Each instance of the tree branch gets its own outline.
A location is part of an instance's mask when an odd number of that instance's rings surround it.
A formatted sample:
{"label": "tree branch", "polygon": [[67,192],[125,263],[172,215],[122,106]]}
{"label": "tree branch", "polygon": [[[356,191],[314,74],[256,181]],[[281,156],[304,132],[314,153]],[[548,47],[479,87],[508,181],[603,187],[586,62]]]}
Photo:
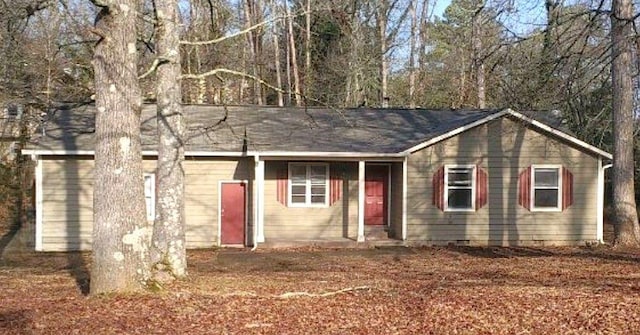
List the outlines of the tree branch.
{"label": "tree branch", "polygon": [[235,292],[222,295],[225,297],[231,297],[236,296],[245,297],[268,298],[285,299],[299,297],[327,297],[335,295],[353,291],[366,290],[371,290],[371,287],[367,286],[358,286],[354,287],[350,287],[338,290],[321,293],[310,293],[305,291],[295,292],[286,292],[279,295],[275,295],[261,296],[251,292]]}
{"label": "tree branch", "polygon": [[299,14],[294,14],[276,17],[272,19],[261,22],[247,28],[239,31],[232,34],[220,37],[212,40],[202,41],[180,41],[180,44],[186,45],[199,46],[214,44],[219,43],[225,40],[233,38],[247,33],[260,28],[271,23],[290,17],[304,15],[306,12],[302,12]]}
{"label": "tree branch", "polygon": [[[283,89],[272,85],[261,79],[253,75],[246,73],[238,71],[223,68],[219,68],[210,71],[199,74],[183,74],[181,79],[200,79],[212,76],[217,76],[222,73],[237,76],[244,77],[255,81],[268,88],[272,89],[276,91],[285,94],[289,94],[293,92],[283,90]],[[303,99],[324,105],[326,104],[319,100],[303,95]]]}
{"label": "tree branch", "polygon": [[150,75],[157,70],[158,66],[166,63],[170,61],[169,60],[165,58],[161,57],[157,57],[153,62],[148,70],[137,78],[140,80],[143,79]]}

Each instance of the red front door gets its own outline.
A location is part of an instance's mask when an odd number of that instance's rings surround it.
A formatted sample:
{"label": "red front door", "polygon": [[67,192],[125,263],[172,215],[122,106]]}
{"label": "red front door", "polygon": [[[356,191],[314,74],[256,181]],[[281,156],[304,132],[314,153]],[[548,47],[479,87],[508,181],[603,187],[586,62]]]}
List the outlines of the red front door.
{"label": "red front door", "polygon": [[384,165],[375,165],[371,166],[368,166],[365,171],[365,225],[383,225],[387,223],[387,203],[388,183],[389,167]]}
{"label": "red front door", "polygon": [[244,183],[221,183],[221,207],[220,211],[221,223],[221,244],[229,245],[236,244],[244,244],[245,236],[245,232],[246,198],[245,194],[246,186]]}

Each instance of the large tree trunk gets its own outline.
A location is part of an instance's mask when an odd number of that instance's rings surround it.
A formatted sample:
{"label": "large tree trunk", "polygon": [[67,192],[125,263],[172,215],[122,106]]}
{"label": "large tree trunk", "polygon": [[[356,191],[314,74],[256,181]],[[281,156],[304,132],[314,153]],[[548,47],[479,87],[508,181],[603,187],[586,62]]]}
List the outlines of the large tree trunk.
{"label": "large tree trunk", "polygon": [[638,217],[636,207],[634,187],[634,172],[633,101],[634,91],[632,83],[632,57],[633,51],[631,41],[633,34],[633,22],[634,12],[631,0],[613,0],[611,21],[612,25],[612,75],[613,97],[614,130],[613,201],[615,212],[615,244],[619,246],[632,247],[640,247],[640,228],[638,224]]}
{"label": "large tree trunk", "polygon": [[91,294],[118,291],[140,290],[149,276],[148,257],[149,229],[146,218],[143,185],[140,128],[141,99],[137,73],[136,24],[138,0],[92,0],[102,8],[96,18],[96,29],[102,35],[95,48],[93,63],[96,94],[95,155],[94,190],[93,265],[91,273]]}
{"label": "large tree trunk", "polygon": [[153,247],[152,254],[155,269],[163,272],[167,272],[178,278],[186,276],[186,261],[184,207],[184,137],[185,127],[181,103],[182,97],[180,76],[181,72],[179,41],[179,25],[177,13],[177,0],[156,0],[157,20],[157,44],[158,56],[167,61],[158,67],[157,78],[157,123],[158,135],[157,188],[155,209],[156,215],[154,226],[152,243]]}

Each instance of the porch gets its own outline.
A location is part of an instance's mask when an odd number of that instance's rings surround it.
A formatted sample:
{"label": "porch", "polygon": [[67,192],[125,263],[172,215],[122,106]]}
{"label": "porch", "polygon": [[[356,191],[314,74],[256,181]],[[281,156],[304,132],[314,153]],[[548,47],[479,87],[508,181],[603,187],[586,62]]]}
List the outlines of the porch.
{"label": "porch", "polygon": [[253,222],[251,231],[247,231],[249,245],[260,245],[280,247],[310,246],[343,247],[370,247],[380,245],[402,245],[406,237],[406,164],[404,158],[374,158],[354,160],[345,158],[270,157],[256,156],[254,173]]}

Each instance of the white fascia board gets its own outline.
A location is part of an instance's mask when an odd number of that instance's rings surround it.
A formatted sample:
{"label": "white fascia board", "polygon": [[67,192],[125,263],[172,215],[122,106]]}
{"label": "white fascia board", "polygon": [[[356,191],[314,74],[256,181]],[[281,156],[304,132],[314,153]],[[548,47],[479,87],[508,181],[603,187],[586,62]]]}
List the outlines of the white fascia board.
{"label": "white fascia board", "polygon": [[258,153],[261,157],[278,158],[296,158],[305,157],[326,159],[327,158],[370,158],[377,159],[375,158],[386,159],[399,159],[399,162],[406,155],[403,153],[378,153],[356,152],[312,152],[302,151],[298,152],[284,151],[276,151],[254,152],[247,152],[251,156]]}
{"label": "white fascia board", "polygon": [[[400,160],[406,155],[402,153],[371,153],[349,152],[301,152],[279,151],[261,152],[257,151],[239,152],[194,151],[185,151],[185,156],[210,157],[248,157],[256,156],[280,158],[298,158],[302,157],[317,158],[362,158],[385,159],[393,159]],[[52,156],[63,155],[84,155],[93,156],[95,152],[91,150],[41,149],[24,149],[20,152],[24,155],[48,155]],[[157,151],[153,150],[142,150],[142,156],[157,156]]]}
{"label": "white fascia board", "polygon": [[553,128],[541,122],[535,120],[511,109],[506,109],[499,112],[495,113],[487,117],[458,128],[429,140],[408,149],[403,152],[403,154],[410,154],[444,140],[493,120],[497,119],[506,115],[510,115],[528,123],[546,132],[550,133],[600,156],[609,159],[614,159],[611,154],[600,149],[576,138],[559,130]]}
{"label": "white fascia board", "polygon": [[57,150],[47,149],[22,149],[21,151],[22,155],[39,155],[37,156],[54,155],[94,155],[94,150],[69,150],[61,149]]}
{"label": "white fascia board", "polygon": [[577,145],[602,157],[609,159],[613,159],[613,155],[600,149],[576,138],[559,130],[553,128],[541,122],[537,121],[518,112],[514,111],[510,109],[506,109],[505,112],[536,127],[552,134]]}
{"label": "white fascia board", "polygon": [[[24,155],[56,156],[69,155],[82,155],[93,156],[96,152],[93,150],[73,150],[59,149],[55,150],[47,149],[24,149],[20,152]],[[254,156],[241,152],[220,152],[198,151],[185,151],[185,156],[192,156],[205,157],[209,156],[214,157],[233,157]],[[153,150],[142,150],[142,156],[157,156],[157,151]]]}
{"label": "white fascia board", "polygon": [[499,118],[507,114],[508,112],[503,110],[490,115],[482,119],[476,121],[455,129],[412,147],[402,152],[402,154],[407,155],[415,152],[442,141],[466,131],[495,119]]}

